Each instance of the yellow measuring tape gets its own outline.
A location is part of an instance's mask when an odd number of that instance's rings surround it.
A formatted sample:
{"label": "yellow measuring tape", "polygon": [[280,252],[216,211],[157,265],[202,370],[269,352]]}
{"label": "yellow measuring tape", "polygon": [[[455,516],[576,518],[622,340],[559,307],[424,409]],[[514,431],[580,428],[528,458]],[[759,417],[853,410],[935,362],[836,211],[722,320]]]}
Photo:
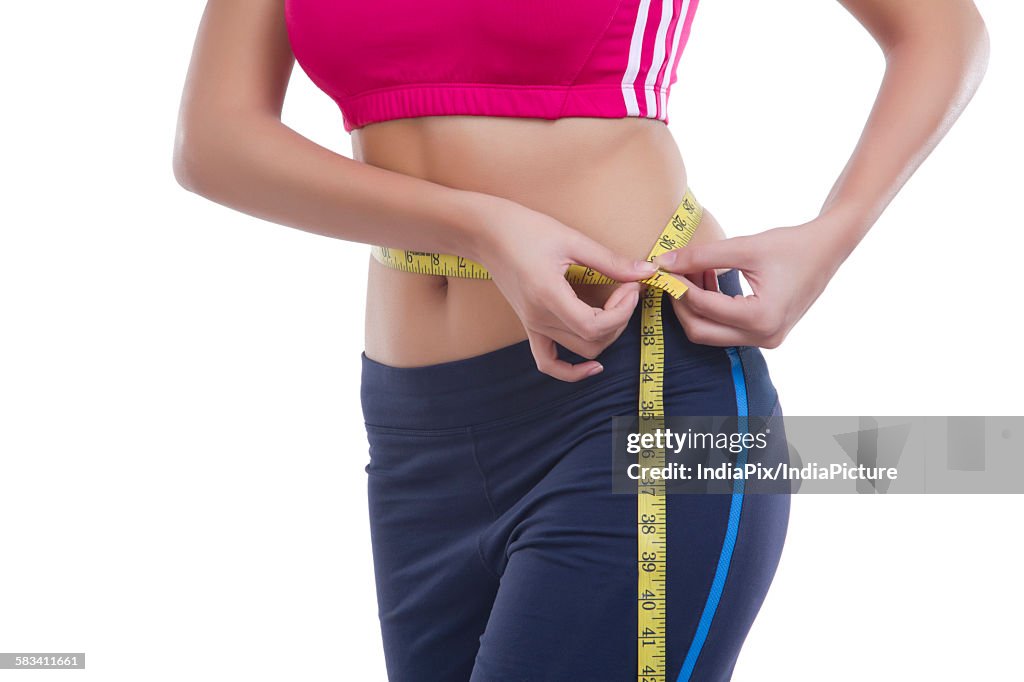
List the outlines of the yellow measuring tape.
{"label": "yellow measuring tape", "polygon": [[[638,655],[637,678],[638,682],[663,682],[666,678],[666,608],[667,524],[664,480],[643,478],[638,481],[637,524],[637,554],[638,576],[637,607],[637,637]],[[641,432],[650,432],[664,425],[664,346],[661,296],[664,291],[678,300],[688,288],[684,282],[670,274],[660,270],[642,282],[646,285],[641,300],[641,351],[639,381],[639,424]],[[460,256],[404,250],[373,246],[372,255],[383,265],[408,272],[460,278],[491,279],[484,265]],[[702,219],[703,210],[688,189],[647,257],[648,261],[668,251],[684,247],[690,240]],[[584,284],[608,284],[616,281],[588,267],[572,264],[564,275],[569,282]],[[664,449],[651,449],[640,452],[644,469],[664,467],[665,463]]]}

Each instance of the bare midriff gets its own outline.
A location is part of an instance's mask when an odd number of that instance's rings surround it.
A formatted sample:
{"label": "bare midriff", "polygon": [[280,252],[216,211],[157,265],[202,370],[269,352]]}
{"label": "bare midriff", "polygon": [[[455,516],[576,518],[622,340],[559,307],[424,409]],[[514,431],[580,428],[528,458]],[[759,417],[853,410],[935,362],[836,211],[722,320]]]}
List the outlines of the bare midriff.
{"label": "bare midriff", "polygon": [[[549,215],[619,253],[644,259],[682,198],[688,181],[676,141],[664,121],[645,118],[566,118],[555,120],[474,116],[441,116],[391,120],[352,131],[353,155],[362,162],[456,188],[497,195]],[[396,367],[424,366],[480,355],[527,339],[518,317],[493,282],[408,273],[384,267],[370,256],[365,327],[365,353],[370,359]],[[704,217],[690,245],[725,238],[723,230],[705,206]],[[614,285],[577,285],[578,297],[595,307],[603,305]]]}

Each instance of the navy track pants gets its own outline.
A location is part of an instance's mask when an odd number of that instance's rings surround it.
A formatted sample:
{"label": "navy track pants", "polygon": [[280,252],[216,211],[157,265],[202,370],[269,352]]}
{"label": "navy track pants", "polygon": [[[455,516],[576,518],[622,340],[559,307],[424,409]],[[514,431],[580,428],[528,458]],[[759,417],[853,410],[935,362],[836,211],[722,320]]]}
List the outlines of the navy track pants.
{"label": "navy track pants", "polygon": [[[423,367],[395,368],[363,357],[361,397],[369,444],[368,497],[379,614],[389,679],[394,682],[635,681],[637,632],[636,495],[612,493],[611,416],[637,413],[640,329],[640,306],[625,331],[599,358],[606,370],[578,383],[563,382],[538,372],[526,341],[470,358]],[[667,680],[729,681],[742,645],[773,579],[785,538],[790,506],[789,494],[745,494],[740,486],[731,494],[668,494]],[[780,404],[760,350],[753,347],[720,348],[690,343],[663,295],[666,350],[665,414],[781,416]],[[739,275],[734,269],[718,277],[722,292],[740,294]],[[577,362],[583,359],[559,346],[560,357]]]}

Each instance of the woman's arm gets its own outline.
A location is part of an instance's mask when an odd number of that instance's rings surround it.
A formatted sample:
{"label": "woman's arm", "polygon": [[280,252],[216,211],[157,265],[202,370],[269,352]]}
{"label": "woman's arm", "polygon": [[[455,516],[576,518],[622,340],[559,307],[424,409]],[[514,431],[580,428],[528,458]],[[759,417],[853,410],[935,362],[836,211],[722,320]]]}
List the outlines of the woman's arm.
{"label": "woman's arm", "polygon": [[[455,253],[484,263],[524,324],[541,370],[565,380],[578,380],[601,369],[593,360],[572,366],[555,357],[555,341],[591,359],[620,334],[629,319],[640,286],[634,281],[650,275],[654,266],[619,255],[556,220],[517,203],[488,194],[460,190],[360,162],[321,147],[281,123],[280,115],[294,60],[287,35],[282,0],[209,0],[199,29],[183,94],[174,153],[174,173],[181,185],[216,202],[272,222],[339,239],[423,251]],[[582,303],[563,276],[569,263],[585,264],[625,283],[601,310]]]}
{"label": "woman's arm", "polygon": [[818,218],[803,225],[776,229],[676,251],[656,260],[664,269],[680,273],[697,273],[696,282],[710,286],[714,280],[704,272],[711,268],[735,267],[743,271],[755,295],[732,298],[711,290],[694,289],[676,303],[676,311],[691,339],[713,345],[752,345],[776,347],[824,289],[830,279],[876,221],[890,201],[955,122],[982,80],[989,54],[988,35],[983,21],[972,0],[839,0],[872,34],[885,55],[886,69],[878,95],[855,150],[824,203]]}

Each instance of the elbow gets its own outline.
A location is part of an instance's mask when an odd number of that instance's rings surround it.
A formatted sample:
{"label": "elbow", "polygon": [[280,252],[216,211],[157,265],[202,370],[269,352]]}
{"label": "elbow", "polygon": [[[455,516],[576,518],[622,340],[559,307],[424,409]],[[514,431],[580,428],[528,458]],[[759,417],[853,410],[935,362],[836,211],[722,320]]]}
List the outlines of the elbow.
{"label": "elbow", "polygon": [[176,129],[172,160],[173,175],[180,186],[186,190],[217,202],[223,202],[225,193],[234,193],[238,188],[238,176],[255,160],[250,151],[257,146],[254,142],[261,134],[254,119],[247,119],[243,116],[182,116]]}
{"label": "elbow", "polygon": [[203,195],[204,181],[205,174],[204,169],[203,156],[200,151],[201,143],[196,140],[194,135],[186,132],[185,128],[179,125],[175,138],[172,161],[172,169],[174,177],[178,184],[187,191]]}
{"label": "elbow", "polygon": [[959,77],[960,91],[964,99],[963,104],[972,97],[979,87],[987,71],[990,53],[990,42],[989,33],[985,22],[973,3],[969,3],[971,11],[958,25],[958,49],[952,54],[956,54],[955,71]]}
{"label": "elbow", "polygon": [[187,191],[196,192],[197,185],[196,180],[197,174],[194,161],[189,149],[176,142],[173,155],[172,164],[172,169],[174,177],[178,184]]}
{"label": "elbow", "polygon": [[218,175],[222,173],[225,160],[230,148],[226,143],[227,134],[217,119],[211,119],[183,113],[179,118],[174,141],[172,160],[173,175],[178,184],[188,191],[210,199],[218,184]]}
{"label": "elbow", "polygon": [[919,64],[924,60],[932,64],[930,77],[933,81],[946,80],[951,83],[956,82],[961,90],[972,93],[976,90],[987,70],[990,50],[990,39],[986,23],[974,3],[969,0],[964,0],[959,4],[951,6],[949,12],[917,15],[919,21],[908,21],[902,28],[889,30],[879,41],[888,65]]}
{"label": "elbow", "polygon": [[981,82],[987,70],[990,53],[990,38],[986,23],[979,12],[975,8],[974,17],[970,26],[970,41],[973,57],[972,61],[973,65],[971,69],[975,86]]}

